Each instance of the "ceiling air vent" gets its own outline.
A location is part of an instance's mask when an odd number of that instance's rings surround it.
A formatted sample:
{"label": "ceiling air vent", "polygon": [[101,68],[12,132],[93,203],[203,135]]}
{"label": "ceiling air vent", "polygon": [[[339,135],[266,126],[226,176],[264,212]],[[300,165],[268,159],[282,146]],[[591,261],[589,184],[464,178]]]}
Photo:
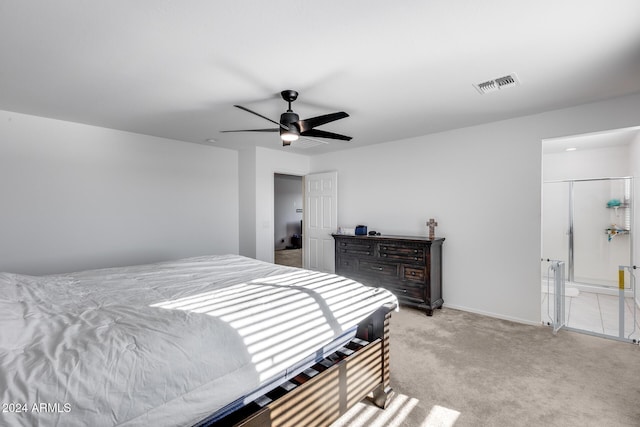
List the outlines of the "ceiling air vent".
{"label": "ceiling air vent", "polygon": [[473,85],[479,93],[483,94],[499,90],[505,88],[519,85],[519,80],[515,73],[513,73],[508,75],[504,76],[477,84]]}

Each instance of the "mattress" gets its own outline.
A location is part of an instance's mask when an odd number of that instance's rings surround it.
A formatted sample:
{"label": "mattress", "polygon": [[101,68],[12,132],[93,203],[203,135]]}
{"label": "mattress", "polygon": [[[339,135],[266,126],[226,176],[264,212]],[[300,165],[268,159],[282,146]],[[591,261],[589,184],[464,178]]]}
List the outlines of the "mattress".
{"label": "mattress", "polygon": [[191,258],[169,262],[35,277],[0,272],[0,425],[19,426],[102,426],[191,425],[216,412],[225,410],[250,398],[260,389],[277,383],[350,336],[359,322],[385,303],[397,304],[396,297],[384,289],[372,288],[341,276],[276,265],[234,255]]}

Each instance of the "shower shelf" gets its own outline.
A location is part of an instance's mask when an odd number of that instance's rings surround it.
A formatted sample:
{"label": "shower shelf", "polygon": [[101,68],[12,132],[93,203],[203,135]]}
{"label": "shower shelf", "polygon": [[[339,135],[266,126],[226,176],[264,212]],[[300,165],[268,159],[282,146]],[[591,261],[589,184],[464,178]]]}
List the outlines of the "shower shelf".
{"label": "shower shelf", "polygon": [[613,209],[617,210],[619,208],[629,208],[630,206],[630,204],[625,202],[618,205],[612,206],[607,205],[606,207],[609,209]]}
{"label": "shower shelf", "polygon": [[628,235],[630,234],[630,230],[626,229],[616,229],[609,228],[605,229],[605,234],[607,234],[609,243],[615,236],[620,235]]}

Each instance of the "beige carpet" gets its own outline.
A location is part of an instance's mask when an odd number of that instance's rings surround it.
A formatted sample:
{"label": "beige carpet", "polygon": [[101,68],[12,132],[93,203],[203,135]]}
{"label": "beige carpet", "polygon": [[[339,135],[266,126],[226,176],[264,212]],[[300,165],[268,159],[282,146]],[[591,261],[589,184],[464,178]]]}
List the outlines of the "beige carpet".
{"label": "beige carpet", "polygon": [[276,250],[274,254],[274,262],[275,264],[302,268],[302,249],[286,249],[284,250]]}
{"label": "beige carpet", "polygon": [[548,327],[525,325],[445,308],[428,317],[418,310],[402,307],[400,313],[394,313],[391,325],[391,382],[396,394],[389,407],[384,411],[364,402],[341,418],[334,426],[444,426],[563,426],[640,426],[640,346],[561,330],[556,337]]}

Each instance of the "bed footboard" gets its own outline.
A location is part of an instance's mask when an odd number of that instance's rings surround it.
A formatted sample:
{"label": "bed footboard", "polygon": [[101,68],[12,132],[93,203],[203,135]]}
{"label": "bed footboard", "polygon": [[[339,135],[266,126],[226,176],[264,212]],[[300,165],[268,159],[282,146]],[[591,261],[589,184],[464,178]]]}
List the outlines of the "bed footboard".
{"label": "bed footboard", "polygon": [[372,402],[377,406],[384,409],[387,407],[389,401],[393,394],[393,390],[390,386],[390,373],[389,362],[390,358],[389,354],[390,348],[390,323],[391,313],[396,306],[384,306],[374,313],[367,322],[362,322],[356,336],[366,341],[381,340],[381,345],[380,354],[381,360],[380,381],[373,390],[371,398]]}
{"label": "bed footboard", "polygon": [[389,371],[389,345],[390,333],[389,328],[391,313],[396,306],[387,305],[382,307],[360,325],[356,337],[344,348],[331,355],[296,377],[236,412],[210,425],[215,426],[271,427],[282,426],[326,426],[332,423],[359,401],[368,396],[375,405],[385,409],[392,394]]}

